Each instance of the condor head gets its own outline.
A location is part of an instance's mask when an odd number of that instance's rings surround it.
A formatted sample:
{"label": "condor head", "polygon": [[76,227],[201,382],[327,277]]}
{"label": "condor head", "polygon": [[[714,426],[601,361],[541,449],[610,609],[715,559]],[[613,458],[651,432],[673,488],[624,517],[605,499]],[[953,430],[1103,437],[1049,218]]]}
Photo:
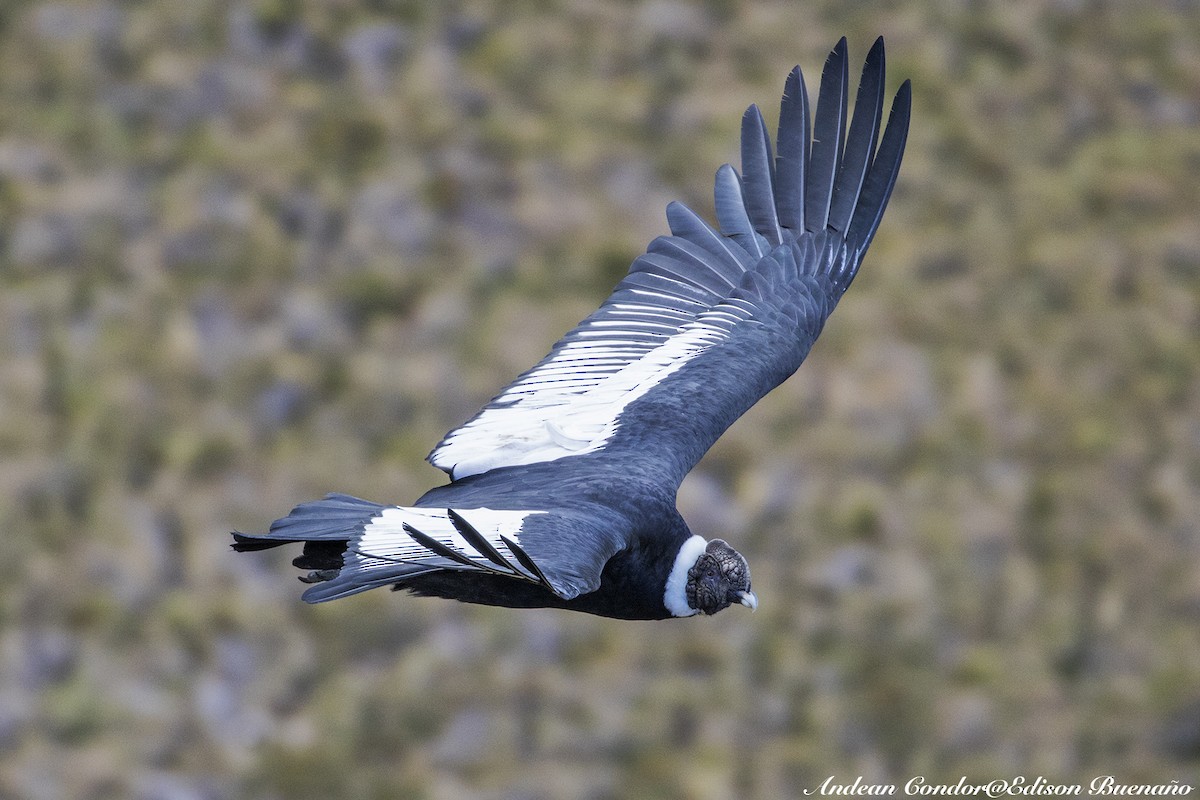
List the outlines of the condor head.
{"label": "condor head", "polygon": [[723,540],[715,539],[708,543],[704,551],[689,570],[686,585],[687,603],[705,615],[712,615],[736,603],[755,610],[758,604],[757,598],[750,590],[750,572],[746,559]]}

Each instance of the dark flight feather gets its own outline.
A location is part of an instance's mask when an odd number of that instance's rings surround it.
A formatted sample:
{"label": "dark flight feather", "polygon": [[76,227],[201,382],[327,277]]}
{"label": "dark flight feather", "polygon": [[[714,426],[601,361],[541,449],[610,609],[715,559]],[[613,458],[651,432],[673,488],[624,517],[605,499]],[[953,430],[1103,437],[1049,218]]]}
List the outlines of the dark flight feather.
{"label": "dark flight feather", "polygon": [[757,105],[751,105],[743,115],[741,135],[742,183],[745,199],[745,208],[754,230],[766,239],[769,246],[780,245],[783,240],[778,221],[775,196],[775,167],[772,156],[770,140],[764,120]]}
{"label": "dark flight feather", "polygon": [[501,534],[500,538],[524,567],[537,578],[538,581],[548,586],[552,585],[535,561],[530,557],[526,551],[515,542],[506,537]]}
{"label": "dark flight feather", "polygon": [[806,228],[811,232],[820,232],[826,227],[834,184],[842,156],[848,94],[848,81],[846,39],[843,37],[828,57],[822,75],[818,96],[806,193]]}
{"label": "dark flight feather", "polygon": [[909,80],[904,80],[894,99],[888,121],[870,172],[865,180],[860,201],[851,220],[846,239],[861,253],[865,252],[877,230],[898,176],[907,138],[911,113],[911,85]]}
{"label": "dark flight feather", "polygon": [[725,164],[717,171],[714,186],[714,203],[721,234],[728,237],[754,258],[755,262],[766,254],[765,239],[760,244],[760,239],[751,222],[746,205],[741,178],[730,164]]}
{"label": "dark flight feather", "polygon": [[805,226],[805,196],[806,174],[809,162],[810,134],[811,127],[809,102],[801,70],[796,66],[788,76],[781,104],[778,134],[778,153],[776,161],[776,201],[780,225],[794,232],[802,231]]}
{"label": "dark flight feather", "polygon": [[884,105],[884,62],[883,41],[881,37],[876,40],[865,62],[840,168],[840,175],[835,183],[827,225],[842,234],[847,232],[851,216],[858,202],[863,182],[873,161]]}

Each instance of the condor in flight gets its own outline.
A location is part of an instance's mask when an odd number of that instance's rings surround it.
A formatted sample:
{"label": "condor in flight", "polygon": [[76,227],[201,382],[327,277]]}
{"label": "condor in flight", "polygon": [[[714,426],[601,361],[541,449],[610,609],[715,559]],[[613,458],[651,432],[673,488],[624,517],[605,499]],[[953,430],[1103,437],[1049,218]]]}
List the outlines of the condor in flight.
{"label": "condor in flight", "polygon": [[814,114],[798,67],[787,77],[775,153],[758,107],[748,108],[741,126],[741,174],[727,164],[715,176],[716,229],[680,202],[666,207],[671,234],[654,240],[605,302],[465,424],[448,433],[427,458],[451,478],[409,506],[381,505],[338,493],[298,506],[262,535],[235,534],[234,549],[244,552],[303,542],[296,566],[306,571],[304,600],[315,604],[385,585],[423,595],[506,607],[556,607],[624,619],[658,619],[716,613],[734,604],[757,608],[747,562],[729,543],[692,534],[675,506],[680,482],[720,435],[758,400],[797,370],[855,275],[881,220],[900,167],[910,119],[911,93],[907,80],[899,89],[884,126],[884,46],[879,38],[867,56],[849,125],[847,43],[842,38],[825,62]]}

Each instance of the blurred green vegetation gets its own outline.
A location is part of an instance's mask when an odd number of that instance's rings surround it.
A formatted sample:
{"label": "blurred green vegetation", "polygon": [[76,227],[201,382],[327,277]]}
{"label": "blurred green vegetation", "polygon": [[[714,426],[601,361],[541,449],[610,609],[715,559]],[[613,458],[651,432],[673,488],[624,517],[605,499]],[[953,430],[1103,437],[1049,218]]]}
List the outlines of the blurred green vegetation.
{"label": "blurred green vegetation", "polygon": [[[0,561],[0,796],[30,798],[789,798],[833,775],[876,782],[1045,775],[1051,781],[1200,782],[1200,17],[1195,2],[625,2],[95,2],[63,0],[0,5]],[[422,456],[595,305],[664,224],[664,203],[679,198],[708,215],[714,168],[736,157],[740,111],[757,101],[772,119],[785,73],[799,62],[813,83],[829,47],[845,33],[856,61],[878,33],[887,36],[890,86],[913,79],[914,122],[900,184],[861,274],[802,371],[732,428],[683,487],[680,506],[698,533],[730,537],[750,558],[763,610],[673,623],[619,623],[550,611],[510,612],[373,593],[318,608],[303,606],[285,554],[233,557],[226,531],[261,529],[296,503],[332,490],[403,503],[441,479]]]}

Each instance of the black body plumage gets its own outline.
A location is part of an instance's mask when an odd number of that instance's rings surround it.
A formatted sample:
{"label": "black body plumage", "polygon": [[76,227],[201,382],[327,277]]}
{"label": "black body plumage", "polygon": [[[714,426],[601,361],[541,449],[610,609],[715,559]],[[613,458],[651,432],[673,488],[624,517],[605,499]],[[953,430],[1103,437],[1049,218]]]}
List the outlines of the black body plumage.
{"label": "black body plumage", "polygon": [[407,507],[385,506],[340,494],[300,505],[263,535],[235,534],[234,548],[243,552],[303,541],[296,566],[308,571],[305,599],[317,603],[385,585],[419,594],[508,607],[557,607],[620,618],[647,619],[714,613],[736,602],[756,608],[746,560],[720,539],[709,543],[691,534],[675,507],[675,494],[685,475],[732,422],[798,368],[852,280],[879,225],[898,173],[910,121],[910,85],[901,85],[884,128],[884,49],[880,38],[867,56],[853,114],[847,127],[848,65],[844,38],[827,58],[813,114],[799,67],[787,77],[775,154],[759,108],[751,106],[742,119],[742,175],[726,164],[715,175],[716,229],[678,202],[666,209],[671,235],[654,240],[601,307],[560,340],[548,355],[437,446],[428,459],[453,478]]}

